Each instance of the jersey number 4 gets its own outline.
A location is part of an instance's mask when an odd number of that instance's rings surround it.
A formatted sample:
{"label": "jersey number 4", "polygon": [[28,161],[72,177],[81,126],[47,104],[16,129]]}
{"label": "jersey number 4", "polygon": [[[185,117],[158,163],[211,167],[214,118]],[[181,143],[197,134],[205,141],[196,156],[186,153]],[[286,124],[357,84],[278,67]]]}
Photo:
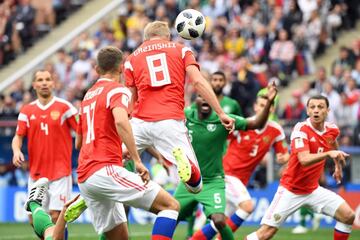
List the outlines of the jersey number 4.
{"label": "jersey number 4", "polygon": [[83,107],[83,113],[86,114],[87,130],[85,143],[88,144],[92,141],[95,140],[94,127],[94,116],[96,101],[95,101],[88,105]]}
{"label": "jersey number 4", "polygon": [[165,53],[161,53],[159,54],[151,55],[146,57],[146,60],[150,76],[150,80],[152,88],[153,87],[158,87],[166,85],[171,84],[171,81],[168,68],[167,61]]}

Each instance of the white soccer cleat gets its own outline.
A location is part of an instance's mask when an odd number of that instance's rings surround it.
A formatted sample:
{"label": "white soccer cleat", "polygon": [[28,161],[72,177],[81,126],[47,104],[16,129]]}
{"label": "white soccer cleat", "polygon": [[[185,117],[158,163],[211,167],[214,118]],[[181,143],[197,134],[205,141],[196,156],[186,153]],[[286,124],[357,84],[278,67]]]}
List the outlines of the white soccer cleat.
{"label": "white soccer cleat", "polygon": [[28,211],[30,211],[29,204],[31,202],[36,202],[41,205],[43,200],[47,194],[48,186],[49,182],[48,178],[40,178],[34,183],[32,188],[29,193],[28,198],[25,204],[25,209]]}
{"label": "white soccer cleat", "polygon": [[308,229],[307,228],[300,225],[296,226],[292,231],[293,234],[304,234],[308,232]]}

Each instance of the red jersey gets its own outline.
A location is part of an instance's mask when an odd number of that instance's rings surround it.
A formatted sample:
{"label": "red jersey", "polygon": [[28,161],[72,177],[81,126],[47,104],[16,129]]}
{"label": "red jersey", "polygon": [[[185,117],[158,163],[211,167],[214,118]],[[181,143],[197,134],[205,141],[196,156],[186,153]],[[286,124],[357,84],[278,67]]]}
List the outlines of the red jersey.
{"label": "red jersey", "polygon": [[145,121],[158,121],[168,119],[184,119],[184,90],[186,71],[186,67],[190,65],[198,65],[192,52],[189,48],[177,43],[165,40],[156,39],[146,41],[128,57],[124,65],[124,70],[126,81],[126,87],[136,87],[138,97],[136,106],[132,115]]}
{"label": "red jersey", "polygon": [[52,181],[71,174],[71,164],[72,142],[71,129],[76,130],[77,125],[76,118],[77,110],[67,101],[53,96],[51,101],[44,106],[38,100],[26,105],[22,108],[18,117],[18,124],[16,134],[20,136],[26,136],[28,139],[28,152],[30,171],[30,177],[34,180],[45,177]]}
{"label": "red jersey", "polygon": [[234,176],[240,179],[244,185],[247,185],[250,178],[255,168],[261,161],[272,145],[274,148],[276,153],[287,153],[287,148],[285,142],[285,135],[283,129],[278,123],[269,120],[263,129],[257,130],[235,131],[236,135],[232,137],[227,151],[224,157],[223,162],[224,170],[226,175]]}
{"label": "red jersey", "polygon": [[77,173],[78,173],[78,182],[82,183],[96,171],[107,165],[115,165],[122,166],[122,142],[117,132],[112,112],[112,109],[116,107],[121,107],[128,111],[128,104],[131,98],[131,94],[129,90],[118,83],[106,78],[99,79],[87,92],[81,104],[79,126],[78,134],[82,134],[82,145],[79,157]]}
{"label": "red jersey", "polygon": [[297,157],[298,152],[307,151],[313,154],[333,150],[335,146],[335,142],[340,132],[336,125],[325,121],[324,131],[321,132],[312,127],[309,118],[306,121],[296,124],[291,135],[291,154],[287,169],[285,170],[280,182],[280,184],[290,191],[296,194],[309,194],[315,190],[318,186],[318,182],[325,165],[325,161],[321,161],[310,166],[302,166]]}

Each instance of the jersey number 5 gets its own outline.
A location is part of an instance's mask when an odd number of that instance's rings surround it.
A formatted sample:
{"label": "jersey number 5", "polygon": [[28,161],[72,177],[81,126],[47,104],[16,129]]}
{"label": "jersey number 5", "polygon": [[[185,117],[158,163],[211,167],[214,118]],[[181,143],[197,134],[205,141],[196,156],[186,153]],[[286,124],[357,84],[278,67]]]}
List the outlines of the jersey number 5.
{"label": "jersey number 5", "polygon": [[154,87],[158,87],[166,85],[171,84],[171,82],[168,67],[165,53],[161,53],[159,54],[151,55],[146,57],[146,60],[150,76],[151,86]]}
{"label": "jersey number 5", "polygon": [[95,139],[94,128],[94,116],[96,101],[95,101],[91,103],[91,104],[84,107],[83,108],[83,113],[87,114],[86,115],[87,128],[86,139],[85,143],[88,144]]}

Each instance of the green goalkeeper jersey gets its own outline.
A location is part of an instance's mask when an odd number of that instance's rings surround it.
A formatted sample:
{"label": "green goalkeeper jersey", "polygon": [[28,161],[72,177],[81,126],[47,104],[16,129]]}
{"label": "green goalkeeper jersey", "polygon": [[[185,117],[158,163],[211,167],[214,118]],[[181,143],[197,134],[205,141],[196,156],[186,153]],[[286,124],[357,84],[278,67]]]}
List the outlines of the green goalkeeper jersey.
{"label": "green goalkeeper jersey", "polygon": [[[239,116],[243,116],[243,114],[240,106],[238,102],[230,97],[224,96],[223,97],[219,102],[221,107],[226,114],[234,114]],[[191,106],[192,109],[196,109],[197,108],[195,103],[192,103]]]}
{"label": "green goalkeeper jersey", "polygon": [[[224,127],[215,112],[213,111],[207,119],[201,121],[198,117],[198,113],[196,108],[189,107],[185,109],[186,125],[188,129],[190,140],[196,155],[200,168],[202,176],[204,180],[216,177],[224,177],[224,174],[222,162],[223,148],[229,133]],[[234,115],[229,115],[235,119],[235,129],[240,130],[246,130],[247,120],[242,117]]]}

